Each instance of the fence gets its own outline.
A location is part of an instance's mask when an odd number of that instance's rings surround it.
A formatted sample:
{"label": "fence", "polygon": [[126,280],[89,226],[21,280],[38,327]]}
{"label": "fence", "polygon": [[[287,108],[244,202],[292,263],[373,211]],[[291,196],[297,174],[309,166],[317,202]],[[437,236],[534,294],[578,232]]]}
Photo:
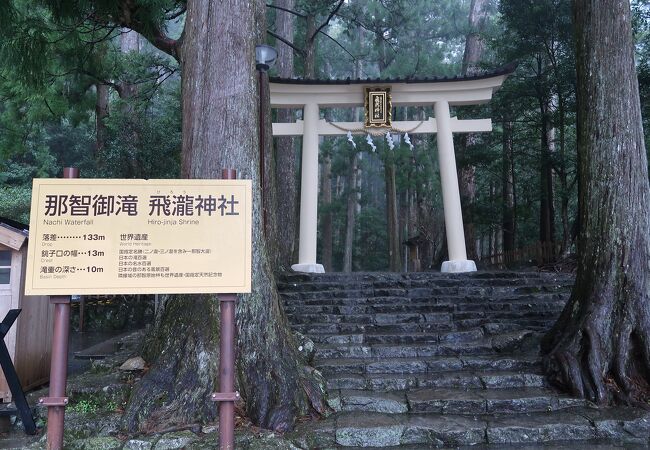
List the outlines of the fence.
{"label": "fence", "polygon": [[545,264],[556,260],[561,251],[561,243],[551,242],[538,242],[532,245],[511,251],[498,253],[481,257],[480,261],[489,265],[494,265],[507,266],[519,263],[532,263],[538,265]]}

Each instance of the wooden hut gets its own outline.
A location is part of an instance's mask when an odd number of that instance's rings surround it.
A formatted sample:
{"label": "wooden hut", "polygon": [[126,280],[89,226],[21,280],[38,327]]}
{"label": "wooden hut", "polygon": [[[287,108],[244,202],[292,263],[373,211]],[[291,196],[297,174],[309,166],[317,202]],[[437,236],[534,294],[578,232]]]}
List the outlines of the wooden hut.
{"label": "wooden hut", "polygon": [[[24,390],[27,390],[45,383],[49,380],[49,372],[53,323],[53,309],[47,296],[24,296],[25,270],[27,254],[28,226],[0,217],[0,322],[10,309],[22,309],[21,314],[5,338],[5,342]],[[3,373],[0,370],[0,402],[10,402],[12,397]]]}
{"label": "wooden hut", "polygon": [[409,239],[403,242],[407,248],[406,263],[406,272],[418,272],[422,270],[421,265],[419,254],[419,247],[424,241],[425,240],[419,235],[409,238]]}

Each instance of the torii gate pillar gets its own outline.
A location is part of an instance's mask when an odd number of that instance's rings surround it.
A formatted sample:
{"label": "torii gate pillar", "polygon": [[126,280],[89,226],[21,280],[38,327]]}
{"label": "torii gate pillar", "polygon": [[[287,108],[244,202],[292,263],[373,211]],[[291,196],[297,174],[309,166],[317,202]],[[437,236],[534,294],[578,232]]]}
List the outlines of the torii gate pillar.
{"label": "torii gate pillar", "polygon": [[318,164],[319,142],[318,128],[319,114],[319,105],[314,103],[306,103],[303,110],[303,119],[304,123],[301,165],[301,188],[299,242],[299,263],[292,265],[292,270],[301,272],[324,273],[324,265],[316,263],[317,251],[317,216],[318,194]]}
{"label": "torii gate pillar", "polygon": [[[438,100],[434,105],[436,119],[438,151],[449,261],[442,262],[441,272],[469,272],[477,270],[475,262],[467,259],[462,213],[453,140],[449,103],[445,100]],[[317,216],[318,194],[318,156],[319,144],[318,139],[319,105],[315,103],[306,103],[303,112],[303,136],[300,214],[299,247],[299,262],[291,266],[294,271],[317,273],[324,273],[324,267],[316,262],[317,252]]]}
{"label": "torii gate pillar", "polygon": [[443,204],[449,260],[442,263],[441,272],[469,272],[477,270],[475,262],[467,259],[462,213],[452,132],[449,106],[448,101],[442,100],[434,103],[434,108],[437,125],[437,141],[440,173],[442,189]]}

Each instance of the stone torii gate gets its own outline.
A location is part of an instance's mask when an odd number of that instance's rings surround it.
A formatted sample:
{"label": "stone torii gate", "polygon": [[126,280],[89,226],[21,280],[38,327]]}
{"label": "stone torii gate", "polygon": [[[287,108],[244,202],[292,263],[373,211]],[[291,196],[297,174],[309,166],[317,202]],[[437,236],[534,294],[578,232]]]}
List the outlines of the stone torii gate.
{"label": "stone torii gate", "polygon": [[[392,128],[367,128],[368,132],[391,131],[398,133],[408,130],[410,134],[436,133],[438,150],[444,213],[449,259],[442,264],[441,272],[465,272],[476,271],[475,262],[467,259],[461,206],[453,141],[453,133],[485,132],[492,130],[491,119],[461,120],[450,116],[450,106],[479,104],[488,102],[494,93],[515,68],[512,64],[491,72],[473,76],[449,78],[431,78],[406,80],[377,79],[315,80],[270,78],[271,108],[303,108],[303,119],[292,123],[273,123],[273,136],[303,136],[299,241],[299,262],[291,266],[294,271],[323,273],[325,268],[316,262],[317,250],[318,163],[319,145],[319,136],[344,135],[350,130],[364,129],[365,122],[343,122],[331,123],[320,118],[320,107],[351,107],[364,106],[368,94],[363,88],[370,86],[380,91],[389,86],[393,106],[423,106],[434,105],[435,117],[424,121],[392,121]],[[389,101],[386,109],[389,122],[391,105]]]}

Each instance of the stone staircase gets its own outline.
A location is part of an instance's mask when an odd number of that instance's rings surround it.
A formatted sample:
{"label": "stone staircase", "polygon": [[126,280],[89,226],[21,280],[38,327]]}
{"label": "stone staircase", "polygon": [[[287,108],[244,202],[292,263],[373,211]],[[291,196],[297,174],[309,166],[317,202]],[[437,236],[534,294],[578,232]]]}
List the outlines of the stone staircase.
{"label": "stone staircase", "polygon": [[297,445],[304,448],[377,447],[422,448],[456,448],[468,445],[474,448],[504,449],[516,444],[518,448],[648,448],[650,432],[650,413],[635,408],[597,408],[585,401],[561,394],[549,386],[542,375],[538,353],[539,339],[557,318],[569,296],[573,278],[568,275],[528,272],[479,272],[470,274],[415,273],[285,274],[280,278],[279,287],[292,328],[315,342],[313,364],[327,379],[331,407],[338,412],[327,419],[300,425],[292,436]]}

